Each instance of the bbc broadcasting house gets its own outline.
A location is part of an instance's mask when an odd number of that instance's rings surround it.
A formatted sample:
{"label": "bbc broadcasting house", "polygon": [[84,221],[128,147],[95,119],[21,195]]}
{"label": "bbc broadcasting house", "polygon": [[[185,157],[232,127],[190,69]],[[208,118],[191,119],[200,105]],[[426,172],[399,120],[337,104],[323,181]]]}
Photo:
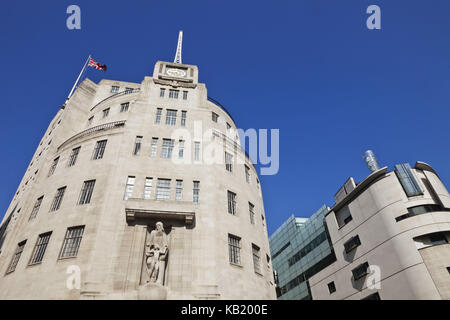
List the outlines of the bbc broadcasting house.
{"label": "bbc broadcasting house", "polygon": [[331,208],[323,206],[308,219],[291,216],[271,235],[270,242],[277,289],[277,298],[283,300],[326,299],[341,300],[384,300],[411,299],[432,300],[450,299],[450,195],[434,169],[428,164],[418,161],[413,168],[407,163],[395,165],[391,172],[387,167],[380,168],[373,154],[369,151],[366,161],[371,172],[365,179],[357,184],[351,176],[335,195],[335,205]]}
{"label": "bbc broadcasting house", "polygon": [[[208,96],[205,84],[198,82],[199,73],[196,65],[181,64],[181,50],[177,50],[176,63],[157,61],[152,76],[145,76],[141,83],[107,80],[102,80],[97,84],[86,78],[51,121],[24,175],[1,224],[0,235],[0,299],[275,299],[276,295],[261,188],[256,170],[242,149],[238,137],[230,138],[227,132],[237,127],[229,113],[217,102]],[[194,136],[194,122],[201,122],[204,132],[210,130],[212,143],[222,150],[223,163],[207,164],[203,162],[204,144]],[[68,281],[68,277],[76,277],[79,272],[80,284]],[[189,160],[179,164],[174,160]]]}

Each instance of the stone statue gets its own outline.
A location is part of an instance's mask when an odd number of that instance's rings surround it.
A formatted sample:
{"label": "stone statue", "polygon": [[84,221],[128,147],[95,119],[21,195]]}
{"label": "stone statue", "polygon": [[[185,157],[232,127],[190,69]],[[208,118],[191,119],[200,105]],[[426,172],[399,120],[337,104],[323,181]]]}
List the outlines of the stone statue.
{"label": "stone statue", "polygon": [[149,278],[147,282],[151,282],[159,284],[164,285],[165,268],[168,255],[168,239],[167,235],[164,230],[162,222],[157,222],[155,230],[151,231],[150,235],[150,239],[146,245],[145,253],[147,270]]}

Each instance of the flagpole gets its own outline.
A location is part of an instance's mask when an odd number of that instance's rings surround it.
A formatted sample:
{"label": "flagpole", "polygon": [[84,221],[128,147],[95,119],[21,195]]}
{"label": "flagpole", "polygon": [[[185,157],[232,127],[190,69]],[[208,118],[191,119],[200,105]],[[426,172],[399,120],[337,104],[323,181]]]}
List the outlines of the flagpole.
{"label": "flagpole", "polygon": [[72,96],[73,92],[78,84],[79,81],[86,68],[87,65],[91,57],[91,55],[89,55],[79,75],[77,79],[68,96],[66,99],[66,104],[71,97]]}

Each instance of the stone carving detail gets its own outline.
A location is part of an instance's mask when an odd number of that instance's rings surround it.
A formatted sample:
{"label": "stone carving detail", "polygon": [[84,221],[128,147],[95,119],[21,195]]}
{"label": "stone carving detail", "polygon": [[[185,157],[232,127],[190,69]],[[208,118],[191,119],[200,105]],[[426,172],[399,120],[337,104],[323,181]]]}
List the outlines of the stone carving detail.
{"label": "stone carving detail", "polygon": [[154,83],[162,85],[169,85],[175,88],[179,87],[190,88],[196,88],[197,86],[197,84],[182,82],[183,81],[169,80],[157,79],[153,79]]}
{"label": "stone carving detail", "polygon": [[169,250],[168,245],[168,237],[164,230],[163,223],[157,221],[155,230],[151,231],[150,236],[145,248],[145,253],[146,265],[147,271],[149,278],[148,282],[164,285],[165,271]]}

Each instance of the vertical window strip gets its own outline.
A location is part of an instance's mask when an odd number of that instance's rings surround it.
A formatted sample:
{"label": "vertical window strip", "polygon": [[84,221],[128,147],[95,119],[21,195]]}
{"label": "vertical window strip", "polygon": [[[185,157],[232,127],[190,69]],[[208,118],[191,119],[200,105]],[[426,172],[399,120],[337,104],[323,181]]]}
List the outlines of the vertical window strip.
{"label": "vertical window strip", "polygon": [[96,180],[94,180],[84,181],[80,196],[78,204],[81,205],[85,204],[89,204],[91,199]]}
{"label": "vertical window strip", "polygon": [[15,252],[9,266],[7,270],[7,273],[11,273],[11,272],[15,271],[17,265],[20,259],[22,253],[24,249],[26,242],[26,240],[23,241],[19,243],[18,244]]}
{"label": "vertical window strip", "polygon": [[230,191],[227,192],[228,202],[228,213],[233,214],[231,215],[236,215],[236,194]]}
{"label": "vertical window strip", "polygon": [[144,192],[144,199],[150,199],[151,197],[151,193],[153,178],[151,178],[147,177],[145,181]]}
{"label": "vertical window strip", "polygon": [[30,221],[36,217],[41,205],[42,201],[44,197],[45,196],[41,196],[41,197],[37,199],[34,205],[33,209],[29,218]]}
{"label": "vertical window strip", "polygon": [[104,109],[103,112],[103,118],[104,118],[108,117],[110,109],[111,108],[106,108],[108,109]]}
{"label": "vertical window strip", "polygon": [[135,181],[135,176],[128,176],[125,191],[124,200],[127,200],[132,197],[133,190]]}
{"label": "vertical window strip", "polygon": [[155,157],[157,154],[157,150],[158,138],[153,137],[152,139],[151,148],[151,152],[150,156],[153,157]]}
{"label": "vertical window strip", "polygon": [[176,191],[175,200],[179,200],[178,201],[182,200],[182,182],[184,181],[180,180],[176,180]]}
{"label": "vertical window strip", "polygon": [[186,121],[187,111],[182,111],[181,120],[181,126],[185,126],[186,125]]}
{"label": "vertical window strip", "polygon": [[51,234],[51,232],[47,232],[49,233],[40,234],[38,238],[37,242],[33,251],[32,256],[30,260],[29,265],[37,264],[41,262],[42,262],[47,246],[48,245]]}
{"label": "vertical window strip", "polygon": [[241,250],[240,243],[240,238],[237,237],[229,234],[228,236],[229,252],[229,262],[231,263],[240,265],[241,264],[240,253],[240,248]]}
{"label": "vertical window strip", "polygon": [[162,108],[157,108],[157,110],[155,120],[155,124],[160,124],[161,120],[162,112]]}
{"label": "vertical window strip", "polygon": [[51,212],[55,211],[59,209],[62,202],[63,198],[66,188],[66,186],[59,188],[57,191],[54,199],[51,206],[50,211]]}
{"label": "vertical window strip", "polygon": [[395,172],[404,190],[408,197],[416,196],[424,194],[410,166],[408,163],[403,164],[395,165]]}
{"label": "vertical window strip", "polygon": [[111,89],[111,93],[118,93],[119,91],[119,86],[112,86]]}
{"label": "vertical window strip", "polygon": [[199,196],[200,188],[199,186],[200,182],[198,181],[193,181],[193,201],[194,203],[198,203],[199,201]]}
{"label": "vertical window strip", "polygon": [[260,248],[257,246],[253,244],[252,245],[252,250],[254,267],[254,271],[257,273],[261,273],[260,260]]}
{"label": "vertical window strip", "polygon": [[245,164],[245,168],[246,182],[249,183],[250,183],[250,168],[246,165]]}
{"label": "vertical window strip", "polygon": [[143,138],[142,136],[136,136],[135,144],[133,152],[133,155],[138,155],[140,154],[141,146]]}
{"label": "vertical window strip", "polygon": [[160,97],[163,98],[165,94],[165,88],[160,88]]}
{"label": "vertical window strip", "polygon": [[200,142],[194,142],[194,161],[199,161],[200,159]]}
{"label": "vertical window strip", "polygon": [[84,226],[79,226],[77,227],[72,227],[67,229],[64,241],[63,240],[63,245],[59,256],[60,260],[62,258],[76,257],[79,249],[84,231]]}
{"label": "vertical window strip", "polygon": [[174,99],[178,99],[178,95],[179,91],[177,90],[169,89],[169,98]]}
{"label": "vertical window strip", "polygon": [[249,212],[251,225],[252,223],[254,226],[255,222],[254,219],[255,215],[254,210],[254,206],[253,204],[249,202]]}
{"label": "vertical window strip", "polygon": [[218,114],[217,114],[213,112],[212,113],[212,121],[217,123],[218,121],[218,116],[219,118]]}
{"label": "vertical window strip", "polygon": [[233,170],[233,157],[230,153],[226,152],[225,153],[225,159],[226,169],[227,171],[232,172]]}
{"label": "vertical window strip", "polygon": [[179,140],[178,151],[178,156],[181,160],[184,156],[184,140]]}
{"label": "vertical window strip", "polygon": [[48,177],[52,175],[54,172],[56,168],[59,161],[59,158],[61,157],[58,157],[54,159],[52,164],[49,170]]}
{"label": "vertical window strip", "polygon": [[183,91],[183,100],[187,100],[188,92],[189,91]]}
{"label": "vertical window strip", "polygon": [[95,149],[94,148],[93,160],[102,159],[104,154],[105,149],[107,141],[108,140],[100,140],[102,141],[97,141]]}
{"label": "vertical window strip", "polygon": [[68,167],[75,165],[78,155],[80,151],[81,147],[73,148],[71,154],[69,158]]}

